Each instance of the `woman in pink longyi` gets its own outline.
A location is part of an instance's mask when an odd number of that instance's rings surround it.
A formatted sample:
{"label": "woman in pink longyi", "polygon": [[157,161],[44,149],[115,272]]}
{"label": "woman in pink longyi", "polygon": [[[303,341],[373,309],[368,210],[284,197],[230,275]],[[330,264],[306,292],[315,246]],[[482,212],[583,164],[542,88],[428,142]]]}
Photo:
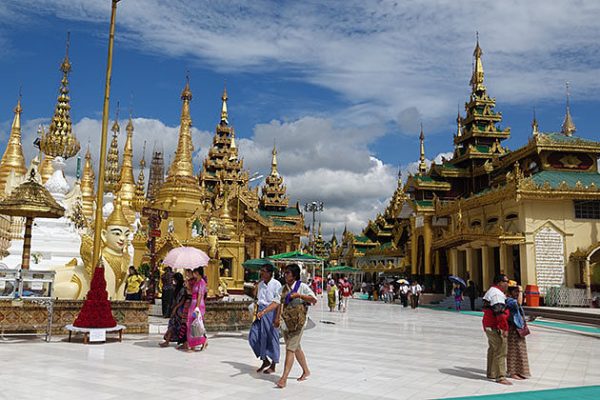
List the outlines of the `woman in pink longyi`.
{"label": "woman in pink longyi", "polygon": [[192,336],[192,324],[195,319],[195,308],[199,309],[202,320],[204,320],[205,310],[205,296],[207,292],[207,288],[206,283],[203,277],[203,268],[200,267],[193,270],[194,281],[191,293],[192,297],[187,316],[187,340],[183,348],[185,350],[194,350],[196,347],[201,346],[199,350],[203,350],[207,345],[207,339],[206,334],[199,337]]}

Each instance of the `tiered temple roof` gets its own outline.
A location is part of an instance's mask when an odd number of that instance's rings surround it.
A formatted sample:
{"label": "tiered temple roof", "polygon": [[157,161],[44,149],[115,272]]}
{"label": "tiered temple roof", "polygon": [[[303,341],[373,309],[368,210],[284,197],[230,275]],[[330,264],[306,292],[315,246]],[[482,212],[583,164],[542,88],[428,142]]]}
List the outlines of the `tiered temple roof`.
{"label": "tiered temple roof", "polygon": [[271,174],[265,179],[265,183],[262,189],[262,194],[260,200],[260,207],[267,210],[284,210],[288,205],[289,200],[286,194],[286,188],[283,183],[283,179],[277,169],[277,151],[274,145],[272,152]]}

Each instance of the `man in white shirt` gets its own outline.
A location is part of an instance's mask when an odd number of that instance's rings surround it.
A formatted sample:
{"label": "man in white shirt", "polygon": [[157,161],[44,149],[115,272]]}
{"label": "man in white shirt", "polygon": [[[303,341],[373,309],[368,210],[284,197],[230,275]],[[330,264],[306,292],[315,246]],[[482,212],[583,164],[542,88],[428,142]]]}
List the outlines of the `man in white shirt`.
{"label": "man in white shirt", "polygon": [[280,282],[273,278],[274,267],[270,264],[265,264],[260,269],[261,280],[257,285],[257,303],[258,311],[249,333],[249,343],[255,354],[259,358],[263,361],[261,366],[257,371],[267,374],[275,372],[275,367],[279,360],[280,355],[279,334],[279,329],[275,327],[273,323],[279,306],[281,302],[280,291],[281,293],[281,286]]}
{"label": "man in white shirt", "polygon": [[410,290],[410,294],[411,308],[416,309],[418,306],[419,302],[419,298],[422,291],[422,287],[420,286],[416,280],[411,283]]}

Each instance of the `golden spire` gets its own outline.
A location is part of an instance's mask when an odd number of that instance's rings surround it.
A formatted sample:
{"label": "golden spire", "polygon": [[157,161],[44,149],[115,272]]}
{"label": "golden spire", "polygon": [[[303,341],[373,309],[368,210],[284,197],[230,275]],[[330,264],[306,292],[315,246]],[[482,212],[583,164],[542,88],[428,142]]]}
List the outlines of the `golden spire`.
{"label": "golden spire", "polygon": [[45,136],[44,127],[41,125],[39,125],[37,133],[40,140],[40,151],[39,158],[41,161],[39,166],[39,170],[40,178],[43,185],[52,175],[54,171],[54,167],[53,167],[52,163],[55,157],[50,155],[44,154],[43,156],[41,148],[41,140]]}
{"label": "golden spire", "polygon": [[483,53],[481,48],[479,44],[479,37],[477,31],[477,39],[476,46],[473,53],[474,59],[474,64],[472,77],[470,83],[472,87],[473,92],[485,90],[484,81],[484,71],[482,62],[481,57]]}
{"label": "golden spire", "polygon": [[427,166],[425,160],[424,134],[423,127],[421,123],[421,129],[419,138],[420,140],[420,154],[418,168],[418,174],[421,175],[425,175],[427,171]]}
{"label": "golden spire", "polygon": [[538,136],[539,132],[539,127],[538,122],[536,117],[535,108],[534,108],[533,112],[532,129],[532,134],[534,137]]}
{"label": "golden spire", "polygon": [[278,174],[277,167],[277,152],[275,144],[272,151],[272,162],[271,167],[272,165],[271,174],[272,175],[276,175]]}
{"label": "golden spire", "polygon": [[564,120],[561,128],[561,132],[567,136],[571,137],[576,130],[576,127],[572,119],[570,112],[570,101],[569,84],[570,83],[566,82],[566,112]]}
{"label": "golden spire", "polygon": [[117,104],[117,109],[114,123],[111,129],[113,136],[107,156],[107,160],[105,172],[104,187],[104,192],[107,193],[111,192],[114,193],[118,190],[120,177],[119,168],[118,136],[120,131],[120,127],[118,123],[118,117],[119,109]]}
{"label": "golden spire", "polygon": [[228,99],[226,87],[224,87],[223,94],[221,98],[222,100],[221,120],[221,123],[228,124],[228,116],[227,103]]}
{"label": "golden spire", "polygon": [[457,110],[457,116],[456,120],[457,124],[457,130],[456,137],[459,138],[462,136],[462,121],[459,110],[458,112]]}
{"label": "golden spire", "polygon": [[232,129],[231,134],[231,139],[230,148],[235,151],[237,148],[235,138],[235,133]]}
{"label": "golden spire", "polygon": [[72,123],[70,113],[71,106],[70,101],[68,83],[68,75],[71,71],[71,64],[69,58],[69,54],[70,34],[67,34],[66,54],[60,68],[63,74],[57,102],[52,120],[47,134],[42,137],[40,144],[42,151],[47,155],[55,157],[61,156],[65,159],[72,157],[78,153],[80,149],[80,144],[72,131]]}
{"label": "golden spire", "polygon": [[95,185],[95,176],[91,156],[89,144],[85,155],[85,159],[81,181],[82,206],[85,217],[89,220],[93,219],[93,214],[95,195],[94,191]]}
{"label": "golden spire", "polygon": [[145,159],[145,155],[146,141],[144,141],[143,148],[143,155],[140,161],[140,170],[137,181],[135,189],[134,208],[136,211],[141,212],[145,204],[146,199],[145,192],[145,182],[144,169],[146,164]]}
{"label": "golden spire", "polygon": [[20,96],[14,111],[14,117],[9,138],[6,147],[4,154],[0,162],[0,195],[4,193],[8,177],[13,170],[15,177],[20,177],[25,175],[27,171],[21,140],[21,116],[22,110]]}
{"label": "golden spire", "polygon": [[133,135],[134,129],[131,116],[130,117],[126,129],[127,134],[124,149],[120,173],[119,190],[123,205],[126,209],[130,208],[135,195],[135,182],[133,174]]}
{"label": "golden spire", "polygon": [[183,102],[181,114],[179,137],[178,144],[174,158],[170,166],[167,180],[173,177],[179,176],[194,177],[194,171],[192,162],[193,148],[191,129],[192,122],[190,114],[190,102],[192,99],[192,93],[189,84],[189,76],[181,95],[181,98]]}

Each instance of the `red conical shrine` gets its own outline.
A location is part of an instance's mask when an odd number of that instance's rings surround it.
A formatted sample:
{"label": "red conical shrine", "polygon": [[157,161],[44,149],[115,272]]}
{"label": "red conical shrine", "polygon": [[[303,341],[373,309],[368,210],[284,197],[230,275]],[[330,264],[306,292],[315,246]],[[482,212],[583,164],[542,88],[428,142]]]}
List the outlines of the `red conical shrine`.
{"label": "red conical shrine", "polygon": [[112,314],[111,306],[108,298],[108,294],[106,290],[106,283],[104,275],[104,268],[101,264],[95,268],[93,277],[91,282],[91,286],[83,305],[77,318],[72,326],[83,328],[110,328],[115,327],[117,323]]}

